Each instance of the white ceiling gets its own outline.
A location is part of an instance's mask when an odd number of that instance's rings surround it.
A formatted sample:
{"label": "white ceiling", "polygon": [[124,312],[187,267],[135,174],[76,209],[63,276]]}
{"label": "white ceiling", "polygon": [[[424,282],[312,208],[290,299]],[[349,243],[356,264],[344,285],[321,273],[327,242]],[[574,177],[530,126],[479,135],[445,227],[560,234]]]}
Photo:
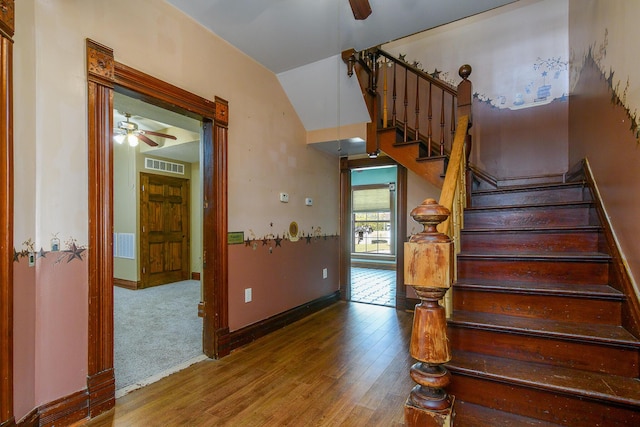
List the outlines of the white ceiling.
{"label": "white ceiling", "polygon": [[351,48],[361,50],[454,21],[510,3],[515,0],[369,0],[373,13],[364,21],[355,20],[347,0],[167,0],[167,1],[222,38],[272,71],[276,74],[331,57]]}
{"label": "white ceiling", "polygon": [[[360,50],[375,46],[508,4],[518,0],[369,0],[373,13],[364,21],[355,20],[347,0],[165,0],[276,74],[306,130],[328,129],[370,121],[357,80],[346,76],[346,66],[341,59],[341,52],[351,48]],[[341,135],[337,129],[335,139],[317,144],[317,148],[338,155],[344,155],[347,146],[350,155],[365,151],[362,140],[351,139],[352,135]],[[166,157],[178,155],[167,150]],[[138,111],[138,115],[154,119]],[[165,121],[177,127],[181,125]]]}

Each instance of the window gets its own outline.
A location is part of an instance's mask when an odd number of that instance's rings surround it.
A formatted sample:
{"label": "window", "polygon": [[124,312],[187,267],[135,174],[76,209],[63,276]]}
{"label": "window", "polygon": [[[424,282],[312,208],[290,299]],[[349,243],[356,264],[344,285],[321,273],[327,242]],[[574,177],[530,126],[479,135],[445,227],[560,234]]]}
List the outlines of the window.
{"label": "window", "polygon": [[352,198],[352,224],[353,236],[352,253],[359,254],[395,254],[393,235],[393,212],[394,206],[389,184],[353,187]]}

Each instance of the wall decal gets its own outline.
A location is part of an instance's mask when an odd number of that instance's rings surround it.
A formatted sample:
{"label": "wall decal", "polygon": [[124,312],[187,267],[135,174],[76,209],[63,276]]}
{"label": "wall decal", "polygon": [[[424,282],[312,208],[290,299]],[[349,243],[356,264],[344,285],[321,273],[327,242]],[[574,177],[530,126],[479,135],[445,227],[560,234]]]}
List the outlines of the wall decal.
{"label": "wall decal", "polygon": [[[38,258],[46,258],[48,254],[53,253],[58,254],[58,257],[54,263],[55,264],[61,263],[65,261],[68,263],[76,259],[82,261],[84,261],[83,254],[86,249],[86,245],[79,245],[74,237],[70,237],[64,242],[65,249],[61,251],[59,249],[53,250],[56,246],[52,246],[52,251],[45,251],[42,246],[36,253],[35,248],[35,242],[30,238],[23,242],[22,243],[22,248],[19,252],[15,247],[13,258],[14,262],[18,262],[23,258],[28,258],[31,265],[34,264]],[[56,237],[58,233],[54,233],[54,238],[60,240]]]}
{"label": "wall decal", "polygon": [[[626,81],[623,87],[621,85],[621,80],[614,81],[615,72],[612,68],[605,72],[603,62],[606,57],[608,44],[608,29],[605,28],[603,40],[600,44],[596,45],[595,43],[588,48],[581,61],[573,61],[576,65],[572,65],[572,85],[576,82],[580,75],[580,72],[588,62],[592,62],[600,71],[602,77],[607,83],[611,92],[611,103],[615,105],[623,107],[629,119],[630,123],[629,130],[633,133],[637,145],[640,145],[640,119],[638,116],[637,108],[632,108],[627,98],[630,87],[630,76],[627,76]],[[575,58],[575,52],[572,52],[572,58]]]}

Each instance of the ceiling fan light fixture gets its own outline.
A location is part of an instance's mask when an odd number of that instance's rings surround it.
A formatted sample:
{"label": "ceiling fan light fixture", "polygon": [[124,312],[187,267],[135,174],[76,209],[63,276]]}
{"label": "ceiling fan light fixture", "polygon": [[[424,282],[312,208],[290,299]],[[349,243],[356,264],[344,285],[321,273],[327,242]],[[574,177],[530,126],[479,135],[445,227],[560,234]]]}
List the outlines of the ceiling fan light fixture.
{"label": "ceiling fan light fixture", "polygon": [[127,140],[128,144],[132,147],[136,147],[138,145],[139,141],[136,135],[132,133],[129,133],[127,136]]}
{"label": "ceiling fan light fixture", "polygon": [[113,138],[116,143],[121,144],[124,142],[126,136],[123,134],[115,134]]}

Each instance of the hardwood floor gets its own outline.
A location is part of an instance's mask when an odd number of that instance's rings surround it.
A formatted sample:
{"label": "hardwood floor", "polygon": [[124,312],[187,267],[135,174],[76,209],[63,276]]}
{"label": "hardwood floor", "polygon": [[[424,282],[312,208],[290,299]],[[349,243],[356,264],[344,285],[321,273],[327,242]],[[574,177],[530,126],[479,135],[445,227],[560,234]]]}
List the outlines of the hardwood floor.
{"label": "hardwood floor", "polygon": [[412,314],[381,306],[339,302],[309,317],[260,339],[219,360],[206,360],[144,388],[118,399],[114,409],[84,424],[88,426],[281,426],[404,426],[403,404],[414,384],[409,376],[409,369],[413,361],[408,352]]}

